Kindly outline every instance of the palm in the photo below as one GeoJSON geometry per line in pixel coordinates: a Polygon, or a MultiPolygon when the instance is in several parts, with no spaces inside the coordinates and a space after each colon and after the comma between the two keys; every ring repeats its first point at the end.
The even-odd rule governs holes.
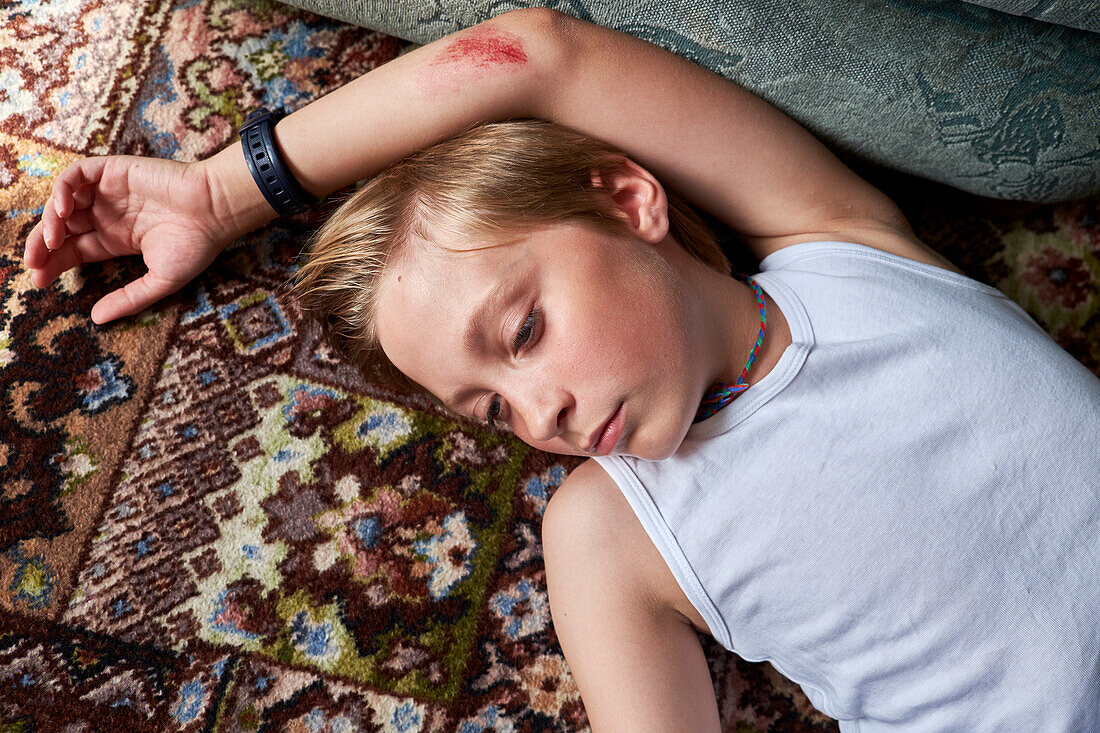
{"type": "Polygon", "coordinates": [[[96,197],[89,211],[89,220],[94,229],[81,251],[83,263],[126,255],[141,254],[150,273],[163,280],[181,286],[192,279],[210,264],[221,248],[211,222],[202,221],[211,212],[210,194],[203,181],[188,173],[191,169],[171,161],[119,158],[119,165],[108,164],[99,183],[96,197]]]}

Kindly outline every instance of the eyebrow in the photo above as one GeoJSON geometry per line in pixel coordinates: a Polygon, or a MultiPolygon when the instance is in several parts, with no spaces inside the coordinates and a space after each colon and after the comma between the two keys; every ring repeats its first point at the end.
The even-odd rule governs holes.
{"type": "Polygon", "coordinates": [[[512,299],[523,284],[522,279],[511,277],[502,277],[499,283],[477,307],[463,335],[463,346],[468,351],[475,351],[480,345],[480,337],[487,329],[492,316],[500,311],[512,299]]]}

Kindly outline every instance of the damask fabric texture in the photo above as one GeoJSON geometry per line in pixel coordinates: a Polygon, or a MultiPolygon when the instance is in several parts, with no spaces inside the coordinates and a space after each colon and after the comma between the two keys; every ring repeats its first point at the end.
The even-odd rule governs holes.
{"type": "Polygon", "coordinates": [[[1028,201],[1060,201],[1100,191],[1100,139],[1096,110],[1100,108],[1100,35],[1010,15],[960,1],[872,0],[841,2],[827,0],[529,0],[288,0],[292,4],[423,44],[516,7],[542,5],[643,38],[698,63],[746,87],[793,117],[844,156],[935,180],[981,196],[1028,201]]]}
{"type": "Polygon", "coordinates": [[[1100,3],[1095,0],[1051,0],[1044,2],[1036,2],[1036,0],[966,0],[966,1],[1004,12],[1027,17],[1049,23],[1068,26],[1093,32],[1100,32],[1100,3]]]}

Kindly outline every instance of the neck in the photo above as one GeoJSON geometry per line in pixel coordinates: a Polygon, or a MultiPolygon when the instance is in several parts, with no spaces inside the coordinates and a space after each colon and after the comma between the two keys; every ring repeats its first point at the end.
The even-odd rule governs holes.
{"type": "MultiPolygon", "coordinates": [[[[712,369],[714,375],[707,387],[716,382],[733,384],[737,382],[759,334],[760,324],[759,309],[753,289],[742,280],[718,275],[722,279],[714,284],[718,292],[708,299],[712,318],[716,328],[716,343],[721,347],[714,352],[716,360],[712,369]]],[[[765,337],[746,379],[750,386],[760,381],[775,367],[791,340],[789,328],[784,316],[770,296],[763,294],[767,311],[765,337]]]]}

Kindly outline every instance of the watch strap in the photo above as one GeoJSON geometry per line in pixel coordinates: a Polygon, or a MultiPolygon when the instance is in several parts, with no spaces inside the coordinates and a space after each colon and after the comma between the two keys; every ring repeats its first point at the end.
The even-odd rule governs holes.
{"type": "Polygon", "coordinates": [[[250,113],[239,130],[245,159],[252,177],[267,201],[280,216],[288,216],[306,211],[315,203],[315,199],[301,187],[290,172],[274,140],[273,131],[277,119],[268,109],[261,107],[250,113]]]}

